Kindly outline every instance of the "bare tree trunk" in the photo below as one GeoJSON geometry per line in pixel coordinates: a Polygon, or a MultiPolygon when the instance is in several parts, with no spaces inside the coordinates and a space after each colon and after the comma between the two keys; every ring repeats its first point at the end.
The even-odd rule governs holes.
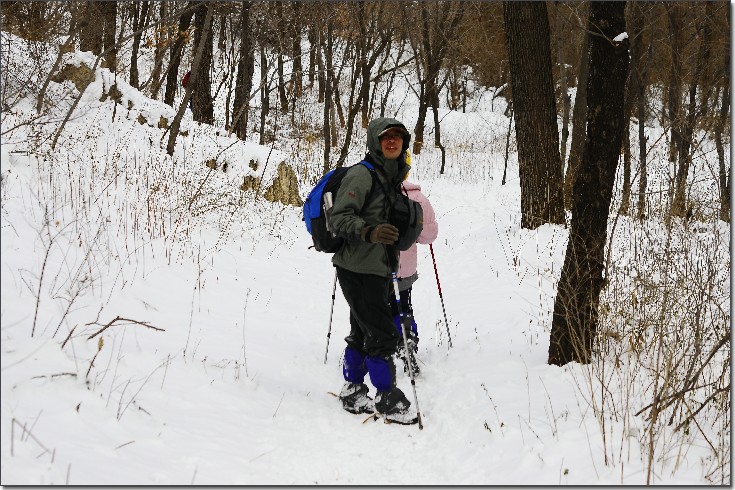
{"type": "Polygon", "coordinates": [[[292,8],[292,19],[291,26],[293,34],[292,45],[292,53],[293,65],[291,77],[291,82],[293,89],[293,94],[296,99],[302,97],[303,87],[303,80],[302,82],[303,73],[301,49],[301,30],[302,26],[301,19],[301,3],[298,1],[291,2],[292,8]]]}
{"type": "MultiPolygon", "coordinates": [[[[191,22],[194,15],[194,8],[188,8],[179,16],[178,32],[175,40],[171,48],[166,80],[166,85],[164,99],[164,103],[172,106],[179,86],[179,70],[184,44],[188,39],[186,33],[191,25],[191,22]]],[[[193,7],[197,2],[188,2],[186,7],[193,7]]]]}
{"type": "Polygon", "coordinates": [[[434,127],[435,142],[435,147],[440,149],[441,155],[441,164],[439,173],[444,174],[445,169],[446,157],[446,153],[445,148],[441,141],[440,122],[438,112],[438,94],[435,94],[435,100],[433,105],[434,127]]]}
{"type": "MultiPolygon", "coordinates": [[[[646,90],[648,83],[648,69],[652,59],[653,41],[652,36],[648,44],[646,62],[644,65],[643,60],[643,49],[642,40],[636,45],[635,40],[633,46],[637,50],[633,58],[635,65],[637,88],[638,137],[639,141],[639,178],[637,212],[637,219],[643,221],[646,216],[647,170],[647,138],[645,134],[645,122],[647,117],[646,90]]],[[[646,17],[643,17],[640,4],[634,3],[635,8],[634,13],[641,16],[641,25],[648,24],[646,17]]]]}
{"type": "Polygon", "coordinates": [[[40,114],[42,109],[46,91],[52,78],[55,74],[65,53],[74,51],[75,42],[78,31],[78,24],[74,23],[70,23],[70,28],[68,32],[68,38],[65,43],[59,45],[59,51],[53,66],[46,77],[37,97],[36,106],[36,110],[37,114],[40,114]]]}
{"type": "MultiPolygon", "coordinates": [[[[280,110],[282,114],[288,114],[289,110],[289,106],[286,91],[284,75],[284,68],[283,49],[284,41],[282,37],[279,37],[279,48],[277,58],[278,91],[280,106],[280,110]]],[[[279,28],[279,33],[284,35],[286,24],[284,11],[283,0],[275,2],[279,28]]]]}
{"type": "MultiPolygon", "coordinates": [[[[130,75],[130,85],[136,88],[140,89],[138,65],[138,56],[142,33],[136,33],[133,39],[133,43],[131,52],[130,75]]],[[[140,5],[140,11],[138,8],[138,3],[135,2],[130,5],[133,10],[133,30],[136,31],[140,30],[147,22],[150,2],[148,0],[144,0],[140,5]]]]}
{"type": "Polygon", "coordinates": [[[99,20],[102,15],[100,4],[105,3],[100,1],[88,1],[86,4],[86,10],[84,15],[80,21],[81,26],[80,37],[80,51],[90,51],[97,56],[102,52],[103,38],[103,31],[99,25],[99,20]]]}
{"type": "Polygon", "coordinates": [[[190,79],[185,91],[185,95],[170,127],[169,139],[167,145],[167,153],[172,156],[174,152],[176,139],[179,133],[180,124],[193,91],[202,68],[208,71],[209,67],[202,67],[201,62],[207,43],[207,39],[210,38],[210,44],[209,48],[211,49],[211,40],[212,17],[214,7],[214,3],[208,3],[204,5],[206,9],[206,14],[203,23],[202,30],[193,63],[190,79]]]}
{"type": "Polygon", "coordinates": [[[689,99],[688,112],[681,131],[678,160],[679,160],[675,183],[675,191],[671,206],[671,215],[684,218],[689,218],[692,210],[687,204],[686,185],[692,160],[691,149],[694,132],[697,122],[698,113],[697,104],[697,92],[701,83],[704,69],[709,63],[710,56],[711,30],[711,23],[707,15],[703,15],[698,33],[700,41],[694,75],[689,85],[689,99]]]}
{"type": "Polygon", "coordinates": [[[233,118],[232,127],[239,138],[245,140],[247,133],[247,129],[249,105],[250,93],[252,89],[252,81],[254,73],[254,45],[250,22],[250,11],[252,7],[252,2],[245,0],[242,4],[242,9],[240,21],[240,32],[241,40],[233,110],[233,118]]]}
{"type": "Polygon", "coordinates": [[[560,158],[556,107],[551,66],[550,35],[546,4],[538,2],[527,2],[505,1],[503,5],[511,80],[518,152],[521,193],[521,227],[533,230],[546,223],[565,224],[563,200],[563,170],[560,158]]]}
{"type": "MultiPolygon", "coordinates": [[[[325,97],[326,82],[328,79],[325,75],[325,71],[326,69],[322,53],[325,48],[323,45],[323,38],[321,30],[315,28],[314,31],[316,48],[315,53],[316,68],[316,73],[318,88],[318,103],[324,103],[325,97]]],[[[329,17],[327,21],[328,23],[331,17],[329,17]]]]}
{"type": "Polygon", "coordinates": [[[607,236],[607,225],[617,164],[621,146],[624,122],[624,93],[628,67],[628,55],[627,42],[615,43],[610,41],[625,30],[624,2],[590,2],[588,27],[591,31],[590,68],[588,88],[588,136],[582,165],[575,181],[572,208],[572,217],[566,254],[555,301],[550,341],[548,363],[560,366],[572,361],[590,363],[598,322],[599,295],[603,286],[604,252],[607,236]]]}
{"type": "Polygon", "coordinates": [[[384,22],[382,5],[366,13],[365,3],[359,2],[353,6],[354,15],[361,34],[354,40],[355,52],[354,64],[351,81],[351,89],[348,106],[347,125],[341,152],[337,163],[337,167],[343,166],[348,154],[357,115],[362,111],[363,115],[362,123],[366,128],[367,104],[369,97],[371,80],[370,75],[375,64],[388,43],[393,30],[387,29],[381,34],[376,32],[375,26],[384,22]]]}
{"type": "Polygon", "coordinates": [[[562,109],[562,123],[560,149],[560,160],[563,168],[566,159],[569,130],[570,97],[568,93],[567,76],[565,49],[566,48],[565,35],[568,31],[565,27],[564,17],[560,8],[557,8],[556,13],[557,35],[557,45],[559,74],[562,109]]]}
{"type": "Polygon", "coordinates": [[[577,89],[573,111],[573,119],[572,138],[569,156],[564,182],[564,201],[566,209],[571,209],[573,185],[582,160],[586,139],[587,95],[587,85],[589,69],[589,47],[590,37],[587,32],[583,36],[579,65],[579,71],[577,79],[577,89]]]}
{"type": "MultiPolygon", "coordinates": [[[[720,211],[720,219],[725,222],[730,223],[731,221],[730,217],[731,207],[730,209],[732,172],[731,167],[733,162],[730,162],[730,168],[726,168],[724,148],[722,137],[723,132],[728,120],[731,94],[730,83],[730,46],[728,42],[725,47],[725,58],[724,67],[722,75],[724,80],[722,92],[722,98],[719,115],[716,121],[714,132],[719,164],[720,211]]],[[[728,4],[727,18],[729,28],[730,4],[728,4]]]]}
{"type": "Polygon", "coordinates": [[[117,1],[103,1],[99,2],[99,8],[102,14],[103,34],[103,49],[109,53],[105,56],[105,61],[102,66],[107,68],[112,72],[116,72],[117,66],[117,54],[115,34],[116,30],[117,1]]]}
{"type": "MultiPolygon", "coordinates": [[[[161,76],[164,54],[165,56],[165,50],[162,42],[158,41],[155,43],[154,58],[154,67],[150,79],[142,86],[139,88],[143,88],[147,83],[151,83],[150,92],[151,96],[154,100],[158,100],[158,94],[164,78],[161,76]]],[[[160,19],[163,19],[167,17],[167,1],[160,1],[160,19]]]]}
{"type": "Polygon", "coordinates": [[[428,108],[435,100],[438,104],[438,93],[440,89],[439,76],[450,44],[457,36],[459,24],[464,14],[464,6],[462,2],[438,2],[434,3],[418,2],[418,13],[420,17],[420,34],[419,49],[415,49],[417,56],[417,64],[422,64],[424,79],[421,78],[421,70],[417,68],[417,73],[422,90],[419,95],[419,105],[417,122],[414,128],[414,136],[413,153],[417,155],[421,152],[424,140],[425,120],[428,108]],[[429,10],[433,8],[433,13],[429,10]]]}
{"type": "Polygon", "coordinates": [[[682,90],[681,68],[681,58],[682,54],[681,43],[682,24],[680,14],[680,5],[675,4],[664,4],[667,11],[667,15],[669,23],[669,42],[671,49],[671,62],[668,87],[668,95],[667,104],[668,120],[671,130],[671,135],[669,153],[669,162],[676,162],[676,158],[681,142],[681,126],[683,125],[681,113],[681,103],[680,99],[682,90]]]}
{"type": "Polygon", "coordinates": [[[352,135],[354,128],[354,122],[360,108],[359,100],[355,102],[355,94],[359,77],[358,70],[354,69],[352,71],[351,89],[348,104],[348,109],[346,129],[341,151],[336,166],[339,167],[343,166],[346,160],[349,150],[352,135]]]}
{"type": "Polygon", "coordinates": [[[197,61],[198,77],[191,77],[187,88],[192,87],[192,112],[194,120],[207,124],[214,124],[214,110],[211,92],[211,84],[210,71],[213,53],[213,30],[211,24],[208,29],[205,25],[205,20],[210,11],[210,6],[203,2],[195,11],[194,18],[195,31],[194,40],[195,47],[204,46],[200,56],[197,61]]]}
{"type": "Polygon", "coordinates": [[[261,42],[260,49],[260,101],[261,105],[260,120],[259,145],[265,145],[265,129],[267,116],[270,110],[270,102],[269,98],[270,88],[270,82],[268,78],[268,62],[265,51],[265,47],[261,42]]]}
{"type": "MultiPolygon", "coordinates": [[[[385,89],[384,95],[380,107],[380,117],[385,117],[385,110],[388,103],[388,98],[393,90],[394,83],[396,74],[396,69],[391,70],[385,89]]],[[[402,57],[405,48],[405,41],[402,41],[398,51],[397,58],[399,61],[402,57]]]]}
{"type": "Polygon", "coordinates": [[[313,86],[315,79],[317,68],[318,42],[317,30],[315,25],[312,21],[308,26],[307,37],[309,44],[309,66],[308,73],[309,89],[313,86]]]}
{"type": "MultiPolygon", "coordinates": [[[[335,123],[330,118],[332,107],[332,84],[329,76],[324,76],[324,97],[323,120],[324,153],[323,164],[323,174],[326,174],[330,169],[330,154],[332,143],[331,132],[331,128],[335,123]]],[[[331,68],[332,62],[332,32],[333,26],[332,15],[327,17],[326,34],[326,43],[323,45],[325,62],[327,67],[331,68]]],[[[318,58],[321,59],[321,54],[318,58]]]]}

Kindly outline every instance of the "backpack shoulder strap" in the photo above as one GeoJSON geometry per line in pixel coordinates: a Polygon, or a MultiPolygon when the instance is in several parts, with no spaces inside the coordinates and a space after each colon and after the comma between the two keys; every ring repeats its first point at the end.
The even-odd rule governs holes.
{"type": "Polygon", "coordinates": [[[367,168],[370,172],[371,177],[372,181],[370,190],[367,195],[366,199],[364,203],[361,211],[364,211],[367,205],[369,200],[372,196],[375,188],[375,183],[379,180],[376,173],[376,169],[373,164],[372,164],[366,160],[363,160],[358,163],[367,168]]]}
{"type": "Polygon", "coordinates": [[[372,179],[372,183],[370,191],[368,195],[371,195],[373,191],[377,178],[376,169],[373,164],[372,164],[366,160],[362,160],[362,161],[358,163],[366,167],[370,172],[371,177],[372,179]]]}

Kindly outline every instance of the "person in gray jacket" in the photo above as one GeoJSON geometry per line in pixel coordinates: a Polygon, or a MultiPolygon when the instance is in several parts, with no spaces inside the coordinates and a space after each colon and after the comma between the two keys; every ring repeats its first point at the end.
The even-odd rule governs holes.
{"type": "Polygon", "coordinates": [[[376,411],[389,420],[400,423],[412,423],[416,415],[409,412],[410,403],[403,392],[396,385],[396,371],[393,359],[400,339],[394,324],[390,306],[392,289],[391,272],[398,269],[399,252],[391,247],[399,237],[397,228],[388,222],[391,206],[409,169],[404,159],[411,135],[400,121],[390,118],[376,118],[368,126],[366,160],[374,166],[374,172],[363,165],[356,165],[346,173],[335,198],[331,216],[331,224],[337,235],[345,238],[345,244],[332,258],[343,294],[350,308],[350,333],[345,339],[347,345],[344,353],[343,372],[345,383],[339,395],[344,409],[353,413],[372,413],[376,411]],[[368,395],[369,390],[363,379],[367,374],[377,391],[374,402],[368,395]]]}

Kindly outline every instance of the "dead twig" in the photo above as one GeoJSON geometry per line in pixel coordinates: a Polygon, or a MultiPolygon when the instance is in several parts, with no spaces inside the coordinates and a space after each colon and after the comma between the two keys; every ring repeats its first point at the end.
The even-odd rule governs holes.
{"type": "Polygon", "coordinates": [[[165,329],[160,328],[150,325],[149,322],[143,321],[139,321],[118,316],[112,320],[105,325],[99,330],[88,337],[88,340],[90,340],[104,331],[115,323],[118,322],[129,322],[130,324],[134,324],[141,325],[154,330],[161,331],[165,331],[165,329]]]}

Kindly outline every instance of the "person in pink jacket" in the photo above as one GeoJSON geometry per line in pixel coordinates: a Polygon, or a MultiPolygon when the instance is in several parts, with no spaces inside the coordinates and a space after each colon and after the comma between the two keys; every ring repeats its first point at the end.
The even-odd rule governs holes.
{"type": "MultiPolygon", "coordinates": [[[[418,279],[417,268],[417,245],[415,242],[409,249],[400,253],[398,280],[401,308],[411,324],[411,330],[407,332],[409,350],[408,355],[403,342],[399,342],[397,356],[404,362],[404,371],[409,372],[408,361],[412,364],[414,374],[418,375],[420,371],[415,355],[418,349],[418,331],[411,300],[412,285],[418,279]]],[[[402,189],[407,196],[421,205],[423,213],[423,229],[416,241],[420,244],[430,244],[435,240],[438,234],[438,226],[435,213],[427,197],[422,193],[419,185],[406,180],[402,184],[402,189]]],[[[401,321],[397,305],[394,300],[391,305],[395,324],[402,339],[401,321]]]]}

